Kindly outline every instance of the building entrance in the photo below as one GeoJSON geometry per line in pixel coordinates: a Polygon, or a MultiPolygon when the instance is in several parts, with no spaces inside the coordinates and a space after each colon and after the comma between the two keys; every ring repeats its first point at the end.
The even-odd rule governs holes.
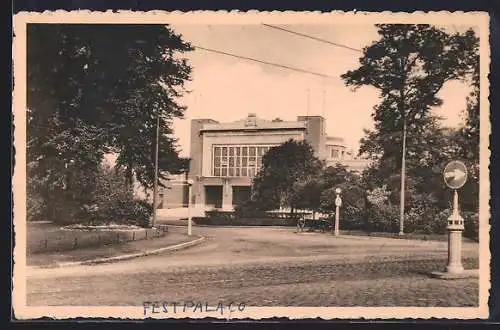
{"type": "Polygon", "coordinates": [[[205,206],[216,208],[222,208],[223,191],[223,187],[220,185],[216,186],[205,186],[205,206]]]}

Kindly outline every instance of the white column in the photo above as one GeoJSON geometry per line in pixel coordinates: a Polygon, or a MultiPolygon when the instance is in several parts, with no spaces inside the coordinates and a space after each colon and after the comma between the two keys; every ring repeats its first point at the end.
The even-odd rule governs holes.
{"type": "Polygon", "coordinates": [[[193,182],[192,180],[188,180],[187,185],[188,183],[188,236],[191,236],[192,234],[192,188],[193,182]]]}
{"type": "Polygon", "coordinates": [[[229,183],[229,179],[224,179],[223,186],[223,194],[222,209],[225,211],[231,211],[233,210],[232,199],[232,187],[229,183]]]}
{"type": "Polygon", "coordinates": [[[194,192],[192,197],[194,201],[193,209],[195,209],[197,214],[199,213],[202,214],[204,210],[205,206],[205,188],[202,180],[197,180],[196,184],[193,188],[193,192],[194,192]]]}

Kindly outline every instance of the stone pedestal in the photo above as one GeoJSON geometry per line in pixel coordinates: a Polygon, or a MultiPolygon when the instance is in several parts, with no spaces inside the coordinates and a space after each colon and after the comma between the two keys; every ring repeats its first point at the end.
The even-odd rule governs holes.
{"type": "Polygon", "coordinates": [[[463,272],[464,270],[462,263],[461,257],[462,237],[462,230],[449,230],[448,237],[448,264],[445,270],[449,273],[454,273],[454,274],[463,272]]]}
{"type": "Polygon", "coordinates": [[[447,227],[448,233],[448,263],[445,271],[432,272],[431,276],[436,278],[447,279],[457,279],[473,277],[478,277],[478,270],[464,270],[462,263],[462,233],[464,229],[464,219],[460,216],[458,208],[458,194],[455,189],[453,203],[453,209],[452,213],[448,219],[447,227]]]}

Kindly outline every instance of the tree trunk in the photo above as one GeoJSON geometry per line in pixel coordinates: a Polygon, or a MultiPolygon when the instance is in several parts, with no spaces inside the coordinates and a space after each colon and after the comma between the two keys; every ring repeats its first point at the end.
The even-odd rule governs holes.
{"type": "Polygon", "coordinates": [[[129,164],[126,169],[125,174],[125,176],[127,188],[132,190],[133,188],[133,177],[132,166],[129,164]]]}

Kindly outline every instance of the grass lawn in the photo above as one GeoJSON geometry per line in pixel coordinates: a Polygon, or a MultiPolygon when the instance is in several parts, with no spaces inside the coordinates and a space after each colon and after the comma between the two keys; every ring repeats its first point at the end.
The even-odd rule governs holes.
{"type": "Polygon", "coordinates": [[[62,230],[61,226],[46,222],[27,222],[27,252],[30,254],[76,250],[84,248],[120,243],[128,241],[145,239],[147,234],[149,238],[153,237],[158,235],[157,231],[151,229],[134,231],[94,231],[72,230],[62,230]]]}
{"type": "Polygon", "coordinates": [[[112,244],[104,246],[89,247],[80,249],[60,252],[52,252],[32,254],[27,254],[27,266],[52,267],[58,263],[67,262],[81,262],[95,259],[115,257],[128,254],[141,253],[161,248],[186,242],[191,239],[186,234],[177,232],[169,232],[164,236],[148,240],[142,239],[138,241],[131,241],[121,244],[112,244]]]}

